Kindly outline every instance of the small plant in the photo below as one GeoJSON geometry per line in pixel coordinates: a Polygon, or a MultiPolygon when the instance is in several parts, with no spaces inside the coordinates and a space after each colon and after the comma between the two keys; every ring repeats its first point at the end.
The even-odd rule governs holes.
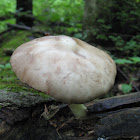
{"type": "Polygon", "coordinates": [[[84,4],[83,0],[64,0],[55,0],[57,1],[49,0],[46,1],[42,0],[37,0],[39,1],[34,1],[34,4],[33,13],[38,19],[42,21],[57,22],[63,22],[70,25],[71,24],[75,24],[82,20],[83,14],[83,12],[81,12],[84,8],[84,4]]]}
{"type": "Polygon", "coordinates": [[[126,59],[116,59],[115,62],[117,64],[132,64],[134,63],[130,60],[126,59]]]}
{"type": "Polygon", "coordinates": [[[130,82],[129,84],[123,83],[125,84],[121,84],[119,85],[119,89],[125,94],[129,93],[133,90],[134,84],[133,86],[133,82],[138,80],[138,78],[132,78],[131,77],[130,82]]]}
{"type": "Polygon", "coordinates": [[[125,59],[117,59],[113,60],[117,63],[115,64],[133,64],[140,63],[140,57],[129,57],[128,59],[124,58],[125,59]]]}
{"type": "Polygon", "coordinates": [[[119,48],[123,46],[124,46],[125,43],[121,36],[116,36],[110,35],[109,37],[114,43],[117,48],[119,48]]]}
{"type": "Polygon", "coordinates": [[[130,92],[132,89],[132,88],[131,84],[122,84],[122,87],[121,88],[123,93],[125,93],[125,94],[130,92]]]}
{"type": "Polygon", "coordinates": [[[11,68],[11,67],[10,63],[8,63],[4,65],[2,64],[0,64],[0,68],[4,69],[11,68]]]}
{"type": "Polygon", "coordinates": [[[121,51],[124,55],[125,54],[131,55],[130,54],[134,56],[138,55],[139,54],[140,46],[140,35],[137,35],[133,37],[128,41],[127,41],[120,36],[109,36],[110,40],[111,39],[115,46],[117,50],[121,51]]]}
{"type": "Polygon", "coordinates": [[[130,57],[129,59],[133,61],[135,63],[140,63],[140,57],[130,57]]]}

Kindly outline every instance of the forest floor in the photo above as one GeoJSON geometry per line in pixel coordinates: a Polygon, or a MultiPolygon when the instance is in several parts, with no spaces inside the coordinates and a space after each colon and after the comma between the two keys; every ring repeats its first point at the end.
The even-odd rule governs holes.
{"type": "MultiPolygon", "coordinates": [[[[37,33],[32,34],[31,32],[22,30],[16,31],[12,30],[12,31],[5,33],[4,34],[0,36],[0,80],[0,89],[8,88],[8,90],[15,91],[21,90],[26,91],[31,90],[38,93],[38,91],[35,91],[35,90],[28,87],[20,82],[16,77],[14,73],[11,68],[9,60],[11,55],[16,48],[22,44],[30,40],[41,36],[41,35],[37,33]]],[[[111,97],[117,95],[122,95],[127,93],[139,91],[140,89],[140,73],[139,64],[117,64],[117,75],[115,84],[111,91],[102,98],[109,97],[111,97]]],[[[116,51],[115,48],[111,49],[108,47],[104,48],[100,46],[97,45],[97,48],[98,47],[105,50],[109,52],[115,56],[117,56],[121,55],[120,52],[116,51]]]]}
{"type": "MultiPolygon", "coordinates": [[[[17,31],[12,30],[14,31],[7,32],[0,36],[0,86],[0,90],[5,90],[12,93],[12,92],[17,93],[24,92],[25,96],[28,92],[35,94],[35,95],[43,97],[44,100],[48,100],[48,96],[43,93],[32,88],[20,82],[15,75],[11,68],[9,60],[11,55],[16,48],[22,44],[30,40],[42,36],[39,34],[33,34],[28,31],[21,30],[17,31]]],[[[57,116],[56,118],[49,122],[51,127],[52,126],[57,129],[57,134],[61,139],[61,136],[59,136],[59,131],[61,134],[61,130],[62,131],[64,135],[74,136],[76,137],[89,136],[89,139],[92,134],[92,129],[98,118],[95,117],[94,120],[86,121],[88,120],[81,121],[77,121],[69,111],[70,110],[66,107],[61,107],[66,111],[60,111],[57,116]],[[77,131],[76,136],[73,130],[77,131]],[[76,128],[74,129],[70,129],[71,127],[76,128]]],[[[134,92],[138,92],[140,89],[140,71],[139,66],[137,63],[136,65],[132,64],[127,64],[121,65],[123,64],[117,64],[117,71],[118,69],[116,80],[114,87],[110,90],[108,94],[101,98],[105,98],[110,97],[121,95],[122,95],[134,92]],[[123,84],[131,85],[132,86],[122,88],[123,84]]],[[[113,49],[108,48],[104,48],[97,45],[100,49],[101,48],[105,49],[111,53],[116,56],[121,54],[119,54],[113,49]]],[[[40,106],[42,106],[42,110],[39,111],[40,108],[37,108],[37,109],[40,115],[42,113],[44,108],[44,104],[40,106]]],[[[44,120],[41,120],[41,125],[45,124],[44,120]]],[[[28,126],[24,125],[25,129],[28,126]]],[[[33,124],[30,125],[33,126],[33,124]]]]}

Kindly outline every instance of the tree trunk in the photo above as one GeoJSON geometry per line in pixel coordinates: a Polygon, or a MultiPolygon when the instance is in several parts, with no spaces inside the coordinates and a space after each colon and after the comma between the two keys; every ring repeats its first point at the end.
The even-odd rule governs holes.
{"type": "Polygon", "coordinates": [[[31,0],[17,0],[17,10],[16,8],[17,12],[21,13],[19,14],[21,15],[17,17],[16,22],[17,24],[24,25],[32,27],[33,25],[33,19],[31,18],[26,17],[28,16],[24,16],[27,14],[32,15],[32,13],[33,1],[31,0]]]}
{"type": "Polygon", "coordinates": [[[126,40],[130,39],[132,36],[138,34],[138,30],[133,26],[138,26],[139,23],[137,22],[140,18],[140,16],[138,15],[133,15],[132,13],[137,11],[138,8],[139,10],[140,3],[135,1],[127,0],[102,0],[85,0],[85,5],[83,27],[83,32],[86,33],[88,42],[89,41],[93,41],[99,44],[103,45],[111,43],[109,36],[119,36],[126,40]]]}
{"type": "Polygon", "coordinates": [[[105,138],[113,140],[125,139],[138,138],[140,135],[140,92],[130,94],[122,96],[118,96],[95,101],[85,104],[88,108],[88,113],[86,117],[82,119],[77,120],[73,115],[66,104],[62,104],[51,99],[46,100],[39,96],[32,93],[26,93],[22,92],[16,93],[4,90],[0,90],[0,107],[1,105],[0,114],[0,139],[5,140],[37,140],[57,140],[96,140],[99,138],[105,138]],[[47,112],[54,114],[47,120],[42,117],[45,112],[43,114],[44,107],[45,103],[46,107],[47,112]]]}
{"type": "Polygon", "coordinates": [[[86,30],[87,37],[87,41],[97,42],[98,43],[97,41],[101,39],[102,39],[102,41],[106,39],[104,35],[106,31],[102,25],[106,26],[106,24],[109,25],[110,23],[110,18],[112,17],[109,17],[108,13],[110,13],[111,8],[108,8],[112,5],[113,1],[111,0],[106,1],[102,0],[87,0],[89,1],[85,1],[85,7],[84,14],[83,27],[84,33],[86,30]],[[108,23],[106,23],[106,19],[108,19],[108,23]]]}

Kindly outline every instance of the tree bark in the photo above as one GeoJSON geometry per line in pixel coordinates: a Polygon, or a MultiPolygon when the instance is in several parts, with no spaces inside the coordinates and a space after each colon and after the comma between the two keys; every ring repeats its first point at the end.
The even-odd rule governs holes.
{"type": "MultiPolygon", "coordinates": [[[[108,1],[98,0],[87,0],[89,1],[85,1],[84,19],[83,22],[83,29],[84,33],[86,30],[87,37],[87,41],[92,41],[93,43],[93,41],[98,43],[98,39],[100,40],[99,34],[100,35],[104,35],[106,33],[103,27],[102,28],[103,23],[104,25],[108,24],[107,25],[111,24],[109,22],[111,22],[108,13],[110,13],[111,8],[108,8],[112,5],[113,1],[109,0],[108,1]],[[108,21],[107,21],[108,23],[106,23],[106,19],[108,19],[108,21]]],[[[102,41],[103,43],[103,40],[102,41]]]]}
{"type": "Polygon", "coordinates": [[[118,96],[94,101],[85,105],[88,107],[88,113],[86,117],[82,119],[78,120],[72,114],[67,105],[57,102],[52,99],[46,100],[39,96],[32,93],[28,93],[22,92],[16,93],[9,91],[4,90],[0,90],[0,139],[5,140],[9,140],[7,139],[14,140],[40,140],[38,139],[44,140],[48,139],[54,140],[58,139],[59,140],[96,140],[100,137],[101,138],[118,139],[128,139],[140,136],[140,92],[130,94],[122,96],[118,96]],[[44,111],[44,103],[46,106],[46,110],[54,114],[49,120],[45,120],[41,115],[44,111]],[[56,109],[57,107],[57,112],[54,108],[54,105],[56,109]]]}
{"type": "Polygon", "coordinates": [[[31,0],[27,0],[25,1],[21,0],[17,0],[17,8],[16,9],[18,13],[19,11],[20,15],[21,16],[17,16],[16,21],[17,24],[24,25],[32,27],[33,25],[33,19],[29,17],[25,16],[27,14],[32,15],[32,13],[33,1],[31,0]]]}

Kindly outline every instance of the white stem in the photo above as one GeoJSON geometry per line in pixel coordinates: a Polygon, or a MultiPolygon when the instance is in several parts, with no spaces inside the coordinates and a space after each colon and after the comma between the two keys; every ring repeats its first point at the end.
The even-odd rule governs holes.
{"type": "Polygon", "coordinates": [[[85,104],[70,104],[69,107],[70,109],[76,117],[77,118],[81,118],[86,116],[87,111],[87,107],[85,106],[83,105],[85,104]]]}

